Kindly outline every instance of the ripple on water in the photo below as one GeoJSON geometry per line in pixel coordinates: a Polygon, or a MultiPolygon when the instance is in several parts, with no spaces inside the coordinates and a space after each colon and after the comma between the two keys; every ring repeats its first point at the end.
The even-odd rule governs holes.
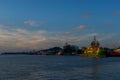
{"type": "Polygon", "coordinates": [[[61,57],[55,56],[12,56],[2,56],[2,59],[0,56],[0,80],[119,80],[120,69],[119,71],[120,63],[119,65],[120,59],[118,58],[113,58],[97,59],[84,58],[73,56],[65,56],[61,57]]]}

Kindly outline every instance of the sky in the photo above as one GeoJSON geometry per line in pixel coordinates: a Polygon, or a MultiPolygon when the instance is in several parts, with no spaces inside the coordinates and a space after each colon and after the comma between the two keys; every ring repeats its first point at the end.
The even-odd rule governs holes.
{"type": "Polygon", "coordinates": [[[87,47],[93,39],[93,36],[96,36],[98,41],[100,42],[101,47],[105,47],[116,48],[120,46],[120,0],[0,0],[0,52],[4,52],[25,51],[36,50],[45,49],[56,46],[61,47],[67,42],[72,45],[76,45],[80,47],[85,46],[87,47]]]}

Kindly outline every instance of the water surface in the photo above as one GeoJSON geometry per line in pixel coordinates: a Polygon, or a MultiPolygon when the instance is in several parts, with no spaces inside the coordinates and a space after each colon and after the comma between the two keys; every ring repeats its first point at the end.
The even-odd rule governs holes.
{"type": "Polygon", "coordinates": [[[119,78],[120,72],[120,58],[118,57],[113,57],[96,59],[90,58],[85,58],[77,56],[47,56],[29,55],[1,55],[0,58],[0,80],[120,80],[120,76],[119,78]]]}

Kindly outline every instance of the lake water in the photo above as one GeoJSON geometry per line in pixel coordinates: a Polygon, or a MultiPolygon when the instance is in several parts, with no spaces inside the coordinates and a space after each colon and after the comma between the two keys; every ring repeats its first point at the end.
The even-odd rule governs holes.
{"type": "Polygon", "coordinates": [[[78,56],[48,56],[30,55],[1,55],[0,58],[0,80],[120,80],[120,58],[118,57],[113,57],[96,59],[90,58],[85,58],[78,56]]]}

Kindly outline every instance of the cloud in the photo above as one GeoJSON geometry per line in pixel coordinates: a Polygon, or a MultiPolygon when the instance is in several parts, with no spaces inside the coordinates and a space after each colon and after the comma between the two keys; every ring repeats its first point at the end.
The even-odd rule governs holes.
{"type": "Polygon", "coordinates": [[[46,24],[46,22],[44,21],[40,21],[28,20],[29,21],[24,21],[24,25],[25,24],[29,26],[42,26],[46,24]]]}
{"type": "Polygon", "coordinates": [[[48,41],[49,40],[50,41],[54,41],[50,43],[54,43],[55,45],[55,43],[60,46],[65,46],[63,45],[67,42],[71,44],[73,44],[79,46],[88,45],[89,43],[85,41],[89,41],[89,38],[94,36],[99,34],[97,33],[88,33],[90,34],[86,34],[77,36],[72,35],[68,36],[69,35],[60,35],[55,37],[53,36],[49,37],[48,41]]]}
{"type": "Polygon", "coordinates": [[[90,13],[87,13],[83,14],[83,17],[86,18],[90,18],[91,16],[91,14],[90,13]]]}
{"type": "Polygon", "coordinates": [[[81,25],[77,27],[76,26],[75,30],[82,30],[86,28],[86,26],[85,25],[81,25]]]}
{"type": "Polygon", "coordinates": [[[64,32],[65,36],[66,35],[72,34],[69,32],[64,32]]]}
{"type": "MultiPolygon", "coordinates": [[[[115,40],[117,40],[117,38],[114,37],[117,37],[117,34],[115,33],[112,34],[105,34],[101,36],[98,40],[99,40],[101,44],[101,48],[102,47],[115,48],[117,46],[119,46],[119,42],[115,40]]],[[[118,39],[118,40],[119,40],[120,39],[118,39]]]]}
{"type": "Polygon", "coordinates": [[[115,36],[117,35],[115,34],[111,34],[107,35],[101,36],[103,37],[99,39],[99,41],[103,41],[111,39],[115,36]]]}
{"type": "Polygon", "coordinates": [[[90,18],[92,15],[89,13],[77,13],[78,18],[79,16],[85,18],[90,18]]]}
{"type": "Polygon", "coordinates": [[[2,24],[0,24],[0,28],[3,28],[5,26],[2,24]]]}
{"type": "Polygon", "coordinates": [[[90,33],[88,34],[81,35],[77,36],[71,35],[70,36],[66,35],[61,35],[54,37],[50,37],[51,40],[55,40],[66,41],[74,41],[72,42],[77,41],[83,41],[89,38],[90,37],[97,36],[99,34],[97,33],[90,33]]]}
{"type": "Polygon", "coordinates": [[[29,21],[24,21],[24,24],[31,26],[36,26],[36,22],[32,20],[27,20],[29,21]]]}
{"type": "Polygon", "coordinates": [[[16,46],[18,47],[22,47],[23,48],[24,47],[32,49],[35,48],[33,49],[38,49],[38,45],[46,40],[46,37],[42,35],[46,33],[46,32],[41,30],[40,32],[40,30],[35,32],[28,31],[19,29],[16,30],[17,36],[20,36],[17,38],[19,38],[17,43],[16,41],[16,46]]]}
{"type": "MultiPolygon", "coordinates": [[[[54,31],[51,32],[50,30],[49,32],[44,30],[31,31],[29,30],[18,28],[15,29],[11,28],[3,28],[6,26],[4,25],[3,24],[4,27],[0,27],[0,52],[3,51],[29,51],[33,49],[40,50],[42,48],[47,48],[57,46],[63,47],[66,41],[67,42],[71,44],[80,46],[84,46],[88,45],[91,41],[90,40],[91,36],[93,39],[93,36],[97,36],[99,34],[97,33],[85,33],[81,35],[80,33],[80,35],[76,35],[72,34],[73,35],[67,35],[70,34],[70,32],[64,32],[64,34],[67,34],[65,35],[64,36],[62,31],[58,32],[54,31]]],[[[98,40],[103,41],[107,39],[112,39],[114,35],[110,35],[106,36],[103,36],[98,40]]],[[[83,27],[82,28],[83,30],[83,27]]]]}
{"type": "Polygon", "coordinates": [[[116,11],[118,12],[113,12],[114,15],[120,15],[120,11],[116,11]]]}
{"type": "Polygon", "coordinates": [[[108,26],[112,26],[114,24],[112,22],[108,22],[107,25],[108,26]]]}
{"type": "Polygon", "coordinates": [[[43,37],[41,37],[36,39],[30,39],[32,40],[29,39],[23,40],[19,42],[16,43],[16,46],[22,48],[27,47],[25,48],[34,49],[40,49],[38,48],[38,44],[39,44],[47,39],[43,37]],[[30,46],[31,46],[31,47],[30,48],[30,46]]]}
{"type": "Polygon", "coordinates": [[[13,51],[22,51],[20,50],[24,49],[28,50],[29,48],[29,50],[35,48],[33,49],[38,49],[41,47],[38,47],[39,45],[45,41],[46,41],[47,38],[43,35],[46,34],[46,31],[42,30],[35,31],[31,31],[23,29],[17,28],[19,29],[10,29],[0,28],[0,47],[4,49],[6,49],[6,51],[10,50],[11,49],[13,51]]]}
{"type": "Polygon", "coordinates": [[[38,25],[45,25],[47,23],[44,21],[40,21],[40,24],[38,25]]]}

